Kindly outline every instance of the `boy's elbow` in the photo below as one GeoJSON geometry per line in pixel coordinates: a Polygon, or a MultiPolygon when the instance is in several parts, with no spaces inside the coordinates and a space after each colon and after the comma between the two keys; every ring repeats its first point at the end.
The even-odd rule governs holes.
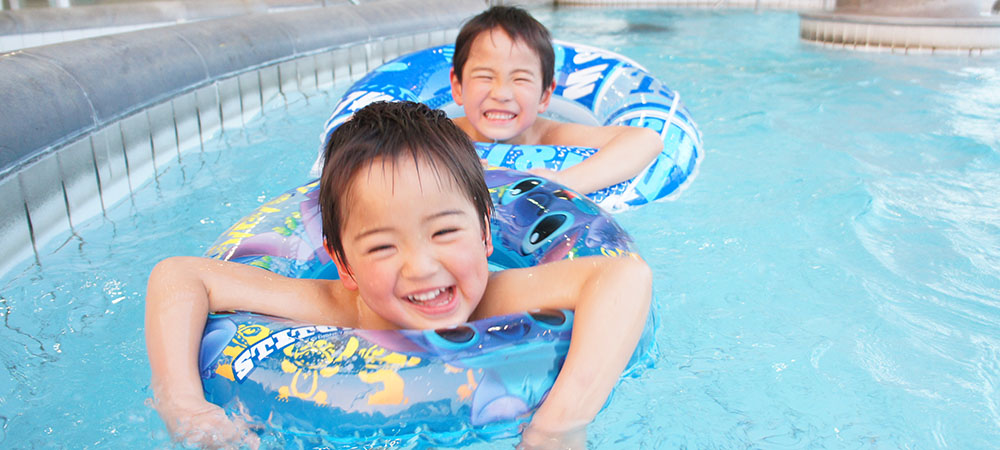
{"type": "Polygon", "coordinates": [[[634,281],[638,286],[642,286],[646,288],[651,292],[653,276],[651,269],[647,263],[641,258],[637,256],[633,258],[628,258],[630,265],[629,271],[634,281]]]}
{"type": "Polygon", "coordinates": [[[197,279],[198,267],[204,258],[181,256],[165,258],[157,263],[151,271],[147,284],[147,303],[159,300],[189,285],[193,282],[201,282],[197,279]]]}
{"type": "Polygon", "coordinates": [[[173,257],[168,257],[158,262],[154,267],[152,273],[157,274],[174,271],[178,268],[184,266],[187,261],[194,258],[183,256],[171,256],[173,257]]]}
{"type": "Polygon", "coordinates": [[[186,272],[199,258],[182,256],[175,256],[163,259],[155,265],[150,274],[149,281],[149,286],[175,278],[186,272]]]}
{"type": "Polygon", "coordinates": [[[648,314],[652,304],[652,286],[653,276],[652,271],[648,264],[643,260],[638,257],[632,260],[634,261],[631,270],[633,281],[637,289],[634,302],[636,310],[637,317],[642,317],[643,323],[648,314]]]}
{"type": "Polygon", "coordinates": [[[654,155],[659,154],[663,149],[663,141],[659,133],[649,128],[641,128],[643,146],[649,149],[650,153],[654,155]]]}
{"type": "Polygon", "coordinates": [[[639,257],[633,259],[636,269],[637,275],[641,277],[643,281],[647,284],[651,284],[653,275],[650,266],[641,258],[637,258],[639,257]]]}
{"type": "Polygon", "coordinates": [[[619,279],[627,286],[631,289],[635,289],[637,294],[643,298],[647,298],[651,297],[653,275],[650,267],[642,258],[636,255],[628,257],[620,257],[611,259],[612,264],[616,266],[619,279]]]}
{"type": "Polygon", "coordinates": [[[649,141],[656,141],[662,144],[662,140],[660,136],[660,133],[650,128],[640,127],[641,132],[644,140],[649,141]]]}

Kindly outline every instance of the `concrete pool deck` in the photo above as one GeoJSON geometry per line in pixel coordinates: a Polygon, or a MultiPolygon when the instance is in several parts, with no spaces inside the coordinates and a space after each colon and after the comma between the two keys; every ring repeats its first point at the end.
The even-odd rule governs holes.
{"type": "Polygon", "coordinates": [[[1000,50],[1000,17],[995,16],[977,17],[921,17],[893,16],[837,12],[827,13],[800,13],[800,36],[804,41],[813,42],[829,47],[866,51],[877,51],[899,53],[938,53],[980,55],[1000,50]]]}
{"type": "Polygon", "coordinates": [[[800,36],[803,41],[815,43],[828,47],[864,51],[929,54],[938,53],[979,55],[1000,50],[1000,16],[997,16],[1000,1],[988,0],[839,0],[833,11],[804,12],[800,14],[800,36]]]}

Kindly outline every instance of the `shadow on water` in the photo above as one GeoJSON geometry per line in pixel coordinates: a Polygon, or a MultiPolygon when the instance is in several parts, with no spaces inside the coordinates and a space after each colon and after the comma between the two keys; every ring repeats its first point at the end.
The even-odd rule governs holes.
{"type": "Polygon", "coordinates": [[[557,13],[561,10],[581,9],[577,7],[562,7],[555,5],[549,8],[541,8],[552,15],[535,15],[551,29],[558,29],[563,33],[584,35],[605,34],[622,36],[627,35],[661,36],[675,33],[677,29],[669,24],[675,20],[679,20],[680,16],[666,10],[656,10],[650,11],[656,19],[662,22],[626,20],[601,18],[585,17],[583,21],[574,16],[570,18],[557,13]]]}
{"type": "Polygon", "coordinates": [[[667,25],[638,22],[629,22],[625,28],[621,33],[626,34],[665,34],[674,32],[673,28],[667,25]]]}
{"type": "Polygon", "coordinates": [[[638,22],[612,21],[605,21],[598,23],[578,23],[562,25],[560,28],[566,35],[587,35],[596,34],[608,36],[628,36],[634,38],[638,36],[645,38],[650,38],[663,39],[667,36],[675,34],[675,29],[668,25],[652,23],[638,22]]]}

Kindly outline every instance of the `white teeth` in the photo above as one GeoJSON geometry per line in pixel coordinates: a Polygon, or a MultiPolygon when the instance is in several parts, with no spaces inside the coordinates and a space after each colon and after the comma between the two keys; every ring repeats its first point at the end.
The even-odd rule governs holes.
{"type": "Polygon", "coordinates": [[[446,288],[438,288],[438,289],[421,294],[406,296],[411,301],[417,301],[422,302],[430,300],[436,297],[442,293],[446,288]]]}
{"type": "Polygon", "coordinates": [[[511,113],[487,112],[489,113],[485,113],[485,118],[493,120],[509,120],[515,117],[515,115],[511,113]]]}

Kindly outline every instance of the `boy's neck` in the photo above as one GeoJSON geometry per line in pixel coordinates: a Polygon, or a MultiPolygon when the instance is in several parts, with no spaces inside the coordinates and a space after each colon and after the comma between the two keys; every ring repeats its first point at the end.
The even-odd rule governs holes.
{"type": "Polygon", "coordinates": [[[456,125],[465,132],[474,142],[482,142],[498,144],[521,145],[553,145],[550,143],[545,142],[545,133],[552,121],[544,118],[539,117],[530,127],[520,134],[509,139],[501,140],[490,138],[483,135],[471,125],[471,124],[465,116],[453,119],[456,125]]]}

